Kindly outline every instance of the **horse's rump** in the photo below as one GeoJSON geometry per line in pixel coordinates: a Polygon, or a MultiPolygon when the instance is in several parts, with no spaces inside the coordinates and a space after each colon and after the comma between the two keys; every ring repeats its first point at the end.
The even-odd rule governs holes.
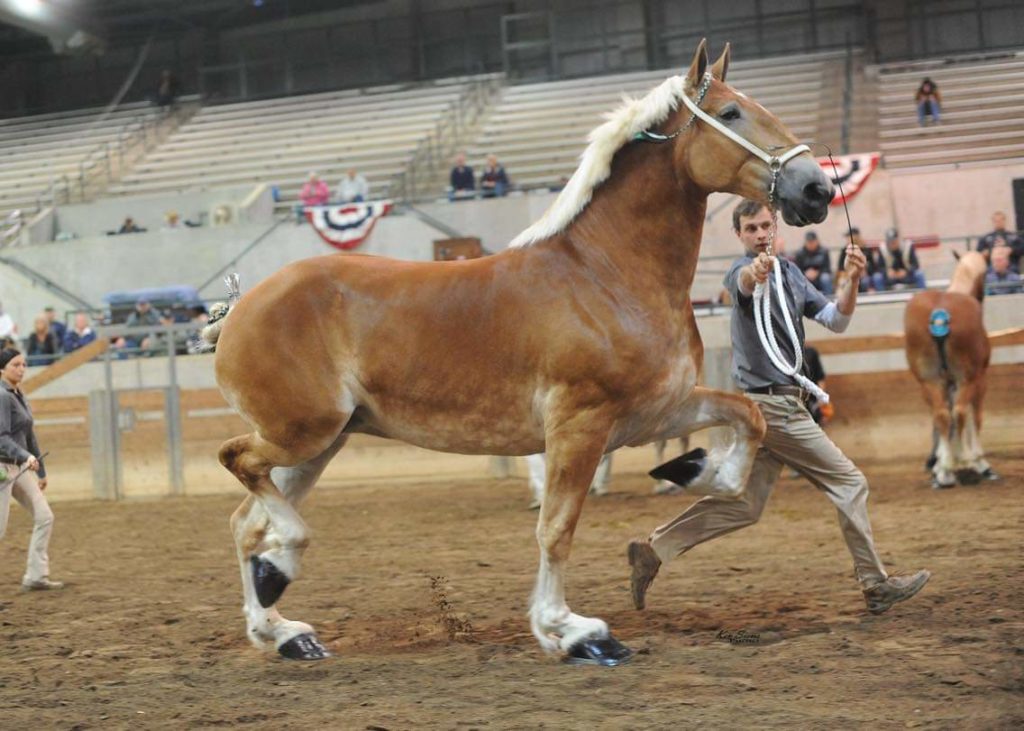
{"type": "Polygon", "coordinates": [[[917,294],[908,303],[905,313],[905,345],[910,369],[919,380],[960,380],[974,377],[979,369],[987,368],[990,349],[983,323],[981,303],[972,296],[954,292],[925,291],[917,294]],[[932,325],[943,318],[941,312],[948,316],[945,328],[932,325]]]}

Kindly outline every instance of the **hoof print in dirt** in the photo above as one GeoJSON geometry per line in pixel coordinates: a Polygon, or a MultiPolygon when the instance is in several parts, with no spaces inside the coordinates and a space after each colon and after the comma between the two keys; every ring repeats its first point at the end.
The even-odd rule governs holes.
{"type": "Polygon", "coordinates": [[[287,576],[269,561],[252,555],[251,560],[255,589],[260,605],[265,608],[273,606],[284,592],[290,582],[287,576]]]}
{"type": "Polygon", "coordinates": [[[312,633],[305,633],[296,636],[281,645],[278,649],[279,654],[286,659],[295,660],[304,660],[308,661],[324,659],[333,656],[312,633]]]}
{"type": "Polygon", "coordinates": [[[565,660],[566,664],[577,665],[617,666],[629,662],[635,654],[632,650],[610,635],[604,638],[592,638],[581,640],[570,647],[565,660]]]}
{"type": "Polygon", "coordinates": [[[648,474],[656,480],[666,480],[684,488],[701,473],[707,464],[707,452],[702,448],[698,448],[688,452],[653,469],[648,474]]]}

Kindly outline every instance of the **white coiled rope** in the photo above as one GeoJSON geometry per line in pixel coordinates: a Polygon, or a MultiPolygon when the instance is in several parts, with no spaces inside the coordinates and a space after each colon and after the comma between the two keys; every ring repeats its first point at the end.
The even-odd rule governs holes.
{"type": "MultiPolygon", "coordinates": [[[[785,375],[793,378],[803,388],[808,391],[821,403],[829,403],[829,395],[810,379],[802,374],[803,357],[802,350],[785,298],[781,263],[777,259],[773,267],[777,297],[796,360],[792,365],[788,363],[776,340],[771,313],[771,295],[770,278],[756,284],[754,291],[754,314],[756,327],[761,344],[775,367],[785,375]]],[[[770,240],[767,254],[771,255],[772,248],[770,240]]]]}

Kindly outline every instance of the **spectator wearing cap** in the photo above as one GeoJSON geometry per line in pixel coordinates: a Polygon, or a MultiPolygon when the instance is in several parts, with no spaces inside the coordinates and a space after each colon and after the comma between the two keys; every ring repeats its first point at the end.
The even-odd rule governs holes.
{"type": "Polygon", "coordinates": [[[813,286],[825,295],[831,295],[833,291],[832,271],[829,252],[821,244],[816,232],[808,231],[805,235],[805,244],[795,255],[794,262],[813,286]]]}
{"type": "MultiPolygon", "coordinates": [[[[134,309],[125,322],[126,327],[153,326],[158,326],[162,323],[160,316],[152,307],[147,298],[139,298],[134,309]]],[[[148,333],[141,336],[135,335],[126,339],[125,344],[131,347],[136,347],[143,351],[150,352],[154,345],[156,333],[148,333]]]]}
{"type": "Polygon", "coordinates": [[[896,285],[908,285],[918,289],[924,289],[926,285],[924,276],[919,264],[913,244],[909,244],[905,247],[902,246],[897,229],[889,228],[885,234],[885,250],[884,255],[889,258],[886,270],[886,282],[889,287],[896,285]]]}
{"type": "MultiPolygon", "coordinates": [[[[861,279],[858,291],[863,292],[885,291],[885,276],[886,264],[880,250],[876,247],[865,247],[859,228],[854,226],[846,233],[847,245],[851,244],[860,248],[866,256],[866,266],[864,274],[861,279]]],[[[845,266],[845,246],[838,261],[838,271],[843,271],[845,266]]]]}

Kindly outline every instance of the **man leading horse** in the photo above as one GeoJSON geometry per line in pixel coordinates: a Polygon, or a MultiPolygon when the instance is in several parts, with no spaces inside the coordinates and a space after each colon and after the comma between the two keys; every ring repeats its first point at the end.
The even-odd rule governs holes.
{"type": "MultiPolygon", "coordinates": [[[[662,565],[699,544],[757,522],[784,464],[806,477],[836,505],[844,539],[853,558],[856,577],[861,586],[870,613],[878,614],[915,595],[928,581],[930,572],[923,570],[908,576],[888,576],[875,547],[867,509],[868,485],[866,478],[814,421],[805,404],[811,394],[780,369],[763,347],[755,323],[755,287],[766,282],[775,266],[782,267],[783,298],[789,310],[788,317],[781,310],[779,293],[770,292],[772,322],[793,322],[798,347],[804,348],[803,316],[810,318],[836,333],[846,330],[855,307],[859,282],[866,265],[865,255],[854,245],[847,246],[844,270],[848,275],[838,288],[836,302],[831,302],[809,282],[797,266],[785,259],[769,255],[776,224],[772,212],[760,201],[744,200],[733,211],[733,228],[746,253],[731,266],[723,283],[735,302],[731,317],[734,381],[758,405],[768,427],[743,494],[737,500],[708,495],[669,522],[655,529],[648,540],[631,541],[628,550],[633,601],[637,609],[644,609],[646,593],[662,565]]],[[[782,337],[778,342],[788,363],[798,363],[792,342],[782,337]]]]}

